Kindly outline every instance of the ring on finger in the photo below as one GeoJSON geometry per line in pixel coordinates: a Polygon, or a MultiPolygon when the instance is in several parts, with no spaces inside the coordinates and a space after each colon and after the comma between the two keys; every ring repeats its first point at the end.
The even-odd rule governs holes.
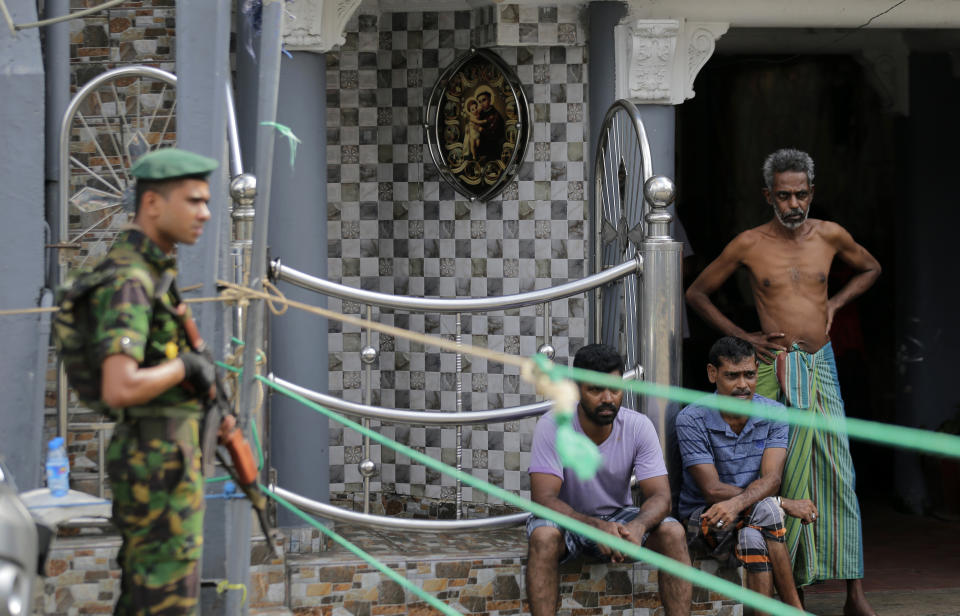
{"type": "Polygon", "coordinates": [[[716,523],[716,527],[718,528],[722,528],[724,526],[724,522],[725,521],[721,520],[716,523]]]}

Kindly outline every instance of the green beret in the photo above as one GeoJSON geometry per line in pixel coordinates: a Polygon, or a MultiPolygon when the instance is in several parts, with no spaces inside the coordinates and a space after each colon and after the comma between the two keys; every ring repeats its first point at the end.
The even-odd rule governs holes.
{"type": "Polygon", "coordinates": [[[130,172],[133,177],[144,180],[167,180],[185,176],[200,175],[208,174],[218,167],[218,162],[211,158],[177,148],[163,148],[146,154],[139,158],[131,167],[130,172]]]}

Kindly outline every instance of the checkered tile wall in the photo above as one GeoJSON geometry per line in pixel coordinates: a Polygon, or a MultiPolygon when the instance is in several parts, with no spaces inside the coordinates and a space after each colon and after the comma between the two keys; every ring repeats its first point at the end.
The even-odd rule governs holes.
{"type": "MultiPolygon", "coordinates": [[[[532,9],[506,4],[473,11],[392,13],[355,16],[347,26],[345,45],[327,55],[328,230],[330,279],[351,286],[401,295],[452,297],[507,295],[552,286],[585,276],[586,83],[582,26],[568,7],[532,9]],[[517,45],[492,47],[518,75],[530,104],[534,130],[518,177],[496,198],[486,203],[469,203],[442,181],[428,153],[423,125],[426,101],[442,70],[473,45],[487,45],[506,38],[517,45]]],[[[381,353],[372,373],[373,405],[456,413],[456,355],[426,350],[420,345],[374,333],[371,343],[381,353]]],[[[527,470],[534,419],[462,429],[462,456],[464,469],[501,487],[529,496],[527,470]]],[[[462,342],[520,355],[532,355],[543,341],[544,323],[541,306],[506,312],[462,315],[462,342]]],[[[462,375],[463,411],[500,408],[537,401],[530,387],[521,382],[517,369],[464,355],[462,375]]],[[[454,497],[454,481],[391,451],[374,445],[372,458],[379,466],[371,490],[450,500],[454,497]]],[[[330,328],[330,394],[362,403],[366,375],[358,351],[367,344],[366,333],[334,323],[330,328]]],[[[352,493],[361,489],[362,436],[333,423],[330,432],[331,491],[352,493]]],[[[456,429],[373,424],[377,430],[448,464],[456,464],[456,429]]],[[[573,298],[551,304],[550,330],[560,363],[585,342],[585,299],[573,298]]],[[[373,308],[374,320],[453,339],[457,332],[455,315],[416,314],[373,308]]],[[[330,300],[331,309],[366,316],[366,306],[330,300]]],[[[465,487],[465,502],[491,502],[483,493],[465,487]]]]}

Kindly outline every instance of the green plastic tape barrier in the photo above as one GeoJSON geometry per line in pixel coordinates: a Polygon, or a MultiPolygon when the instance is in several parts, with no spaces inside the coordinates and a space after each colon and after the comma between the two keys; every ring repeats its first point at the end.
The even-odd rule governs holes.
{"type": "Polygon", "coordinates": [[[282,124],[270,121],[263,121],[259,124],[263,126],[270,126],[276,129],[281,135],[287,139],[290,151],[290,167],[294,168],[297,146],[302,142],[293,132],[290,128],[282,124]]]}
{"type": "MultiPolygon", "coordinates": [[[[643,395],[664,398],[686,403],[694,402],[720,410],[748,416],[758,416],[825,431],[848,434],[852,437],[898,447],[960,458],[960,437],[918,429],[850,418],[830,419],[808,411],[767,407],[731,397],[708,395],[701,391],[640,381],[626,381],[619,377],[587,370],[556,365],[538,354],[534,359],[541,371],[553,380],[568,378],[582,382],[628,390],[643,395]]],[[[259,375],[257,379],[274,389],[386,446],[390,447],[423,465],[454,477],[464,483],[538,516],[555,522],[561,527],[617,550],[633,559],[646,562],[665,572],[687,580],[755,608],[779,616],[793,616],[805,613],[778,601],[680,563],[660,554],[606,533],[457,470],[349,420],[259,375]]],[[[570,424],[571,415],[558,414],[557,444],[562,463],[573,470],[581,478],[593,476],[601,462],[595,446],[589,439],[576,433],[570,424]],[[577,436],[587,440],[585,444],[577,436]]],[[[309,521],[310,517],[294,508],[298,515],[309,521]]],[[[280,500],[278,496],[268,492],[271,497],[280,500]]]]}
{"type": "MultiPolygon", "coordinates": [[[[760,610],[768,612],[776,616],[801,616],[804,612],[775,600],[689,566],[620,538],[611,535],[495,486],[440,462],[411,448],[401,444],[321,406],[294,392],[258,375],[257,379],[274,389],[316,411],[398,452],[423,465],[458,479],[463,483],[485,492],[510,504],[530,512],[539,517],[553,521],[563,528],[615,549],[636,560],[646,562],[665,572],[682,578],[760,610]]],[[[622,383],[621,379],[612,380],[622,383]]]]}
{"type": "Polygon", "coordinates": [[[296,515],[331,538],[336,542],[380,571],[395,582],[423,599],[434,608],[449,616],[460,616],[458,612],[385,565],[375,558],[341,536],[331,529],[318,522],[284,499],[261,484],[258,484],[260,488],[268,497],[272,498],[296,515]]]}
{"type": "Polygon", "coordinates": [[[593,478],[602,463],[602,457],[595,443],[584,435],[576,432],[571,425],[572,414],[557,413],[555,419],[557,424],[556,437],[556,447],[562,466],[572,469],[580,480],[587,480],[593,478]]]}
{"type": "Polygon", "coordinates": [[[553,376],[631,391],[642,395],[698,404],[737,414],[762,417],[799,426],[807,426],[818,430],[832,432],[896,447],[960,458],[960,436],[897,425],[852,418],[837,419],[825,417],[809,411],[787,408],[785,412],[780,408],[757,404],[728,396],[716,396],[700,391],[642,381],[624,380],[619,377],[588,370],[563,366],[538,360],[538,365],[546,366],[544,371],[553,376]]]}
{"type": "MultiPolygon", "coordinates": [[[[555,412],[554,417],[557,427],[555,437],[556,448],[562,465],[567,468],[571,468],[580,480],[587,480],[593,478],[602,463],[602,457],[596,444],[588,437],[575,431],[572,427],[572,418],[577,408],[573,408],[566,412],[555,412]]],[[[549,372],[551,361],[541,354],[536,354],[533,359],[539,370],[552,382],[562,381],[562,378],[549,372]]]]}

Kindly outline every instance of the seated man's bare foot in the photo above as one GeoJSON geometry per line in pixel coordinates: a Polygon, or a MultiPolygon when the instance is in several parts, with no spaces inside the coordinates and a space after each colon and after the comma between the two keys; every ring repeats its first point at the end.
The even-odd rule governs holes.
{"type": "Polygon", "coordinates": [[[843,609],[844,616],[878,616],[863,594],[856,597],[848,596],[843,609]]]}

